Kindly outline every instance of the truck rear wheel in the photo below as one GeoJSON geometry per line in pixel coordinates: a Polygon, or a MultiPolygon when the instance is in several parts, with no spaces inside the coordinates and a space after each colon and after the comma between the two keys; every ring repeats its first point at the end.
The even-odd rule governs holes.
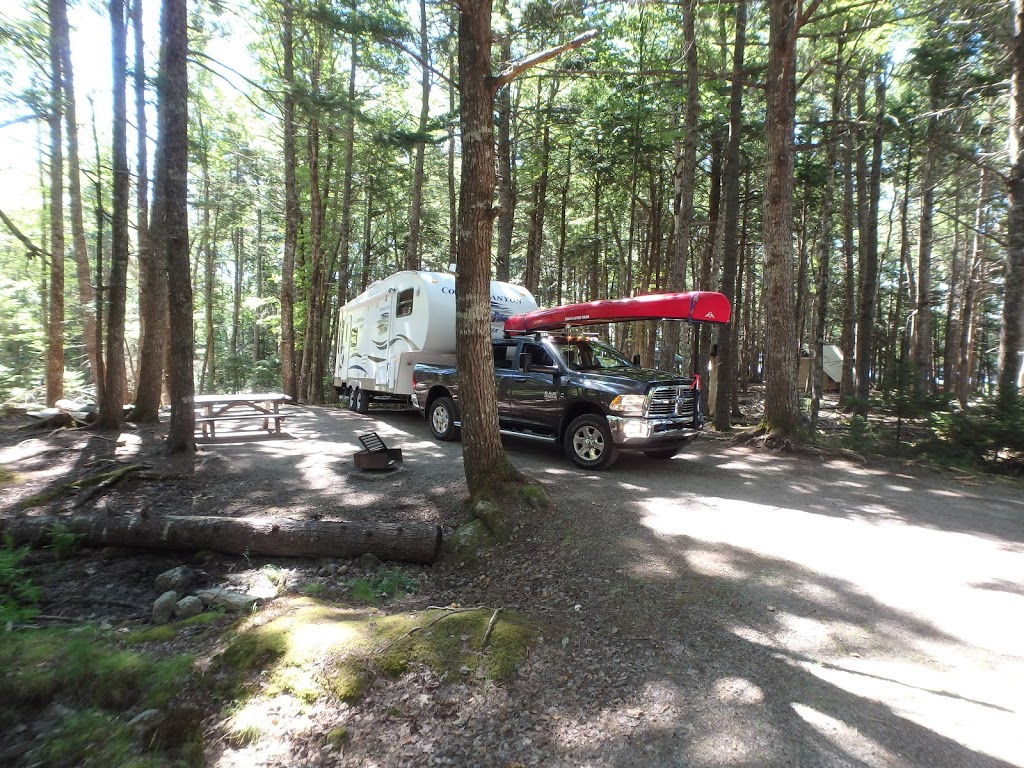
{"type": "Polygon", "coordinates": [[[455,423],[456,419],[454,403],[451,398],[445,396],[435,399],[431,404],[428,411],[427,418],[432,433],[435,438],[442,441],[452,441],[458,437],[458,428],[455,423]]]}
{"type": "Polygon", "coordinates": [[[618,450],[613,443],[607,422],[604,417],[596,414],[585,414],[576,418],[570,425],[564,436],[564,448],[569,458],[578,466],[586,469],[599,470],[609,468],[618,459],[618,450]]]}

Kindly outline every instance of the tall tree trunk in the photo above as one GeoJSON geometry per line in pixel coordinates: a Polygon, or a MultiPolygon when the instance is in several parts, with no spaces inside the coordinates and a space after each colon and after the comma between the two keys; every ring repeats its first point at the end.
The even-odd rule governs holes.
{"type": "MultiPolygon", "coordinates": [[[[447,175],[448,207],[448,230],[449,234],[448,259],[445,268],[457,263],[458,243],[458,184],[455,169],[456,145],[456,122],[450,119],[448,129],[447,175]]],[[[457,57],[452,57],[450,68],[449,87],[449,115],[457,115],[457,57]]]]}
{"type": "MultiPolygon", "coordinates": [[[[300,392],[307,403],[323,404],[323,382],[316,374],[317,362],[322,360],[321,347],[328,282],[323,238],[327,202],[330,193],[329,182],[329,169],[322,169],[322,142],[319,118],[314,114],[310,119],[307,137],[309,185],[309,263],[307,272],[309,280],[300,374],[300,392]]],[[[319,83],[319,66],[314,65],[313,84],[319,83]]]]}
{"type": "Polygon", "coordinates": [[[66,24],[66,10],[63,0],[48,0],[48,12],[50,24],[50,103],[49,126],[50,130],[49,207],[50,253],[49,288],[46,317],[47,339],[46,366],[46,403],[52,407],[63,395],[63,380],[65,360],[64,343],[65,304],[64,299],[64,255],[65,245],[63,193],[63,81],[61,55],[62,23],[66,24]]]}
{"type": "Polygon", "coordinates": [[[970,396],[974,389],[974,374],[971,364],[976,332],[975,313],[985,241],[983,229],[987,195],[987,166],[982,165],[978,186],[978,195],[974,218],[973,239],[969,269],[966,273],[960,325],[961,338],[959,347],[960,357],[957,396],[962,408],[967,408],[970,396]]]}
{"type": "Polygon", "coordinates": [[[1011,97],[1009,127],[1010,169],[1008,187],[1006,274],[1004,289],[1003,313],[999,344],[998,395],[1001,404],[1007,405],[1020,399],[1022,362],[1024,364],[1024,3],[1020,0],[1014,0],[1014,33],[1011,50],[1011,97]]]}
{"type": "MultiPolygon", "coordinates": [[[[967,239],[961,226],[962,194],[958,187],[954,204],[953,227],[953,245],[950,255],[949,289],[946,303],[944,340],[942,358],[943,393],[958,393],[959,366],[960,356],[959,352],[961,307],[963,274],[965,270],[962,265],[968,258],[963,244],[967,239]]],[[[954,175],[960,176],[962,172],[962,163],[958,161],[954,175]]]]}
{"type": "Polygon", "coordinates": [[[934,243],[934,226],[937,149],[939,137],[939,120],[937,113],[939,108],[937,75],[933,75],[928,86],[932,96],[930,102],[931,110],[926,123],[924,143],[919,170],[921,200],[920,204],[917,267],[916,319],[913,352],[913,359],[916,366],[915,377],[915,387],[920,394],[927,394],[933,390],[934,378],[933,357],[932,282],[932,251],[934,243]]]}
{"type": "Polygon", "coordinates": [[[153,250],[148,213],[148,167],[145,62],[144,58],[142,0],[133,0],[133,25],[135,48],[134,74],[136,107],[135,112],[138,138],[136,199],[137,205],[138,254],[140,277],[140,322],[141,328],[139,375],[134,408],[130,418],[140,422],[158,422],[163,383],[167,336],[167,277],[165,257],[160,256],[153,250]]]}
{"type": "Polygon", "coordinates": [[[234,259],[234,274],[232,298],[232,316],[231,333],[229,349],[230,355],[236,368],[238,364],[236,359],[239,353],[242,293],[244,270],[244,228],[235,226],[232,233],[232,247],[234,259]]]}
{"type": "Polygon", "coordinates": [[[366,194],[365,205],[366,210],[363,225],[363,239],[361,259],[361,278],[360,293],[366,290],[368,286],[373,251],[372,234],[373,208],[373,185],[367,185],[365,189],[366,194]]]}
{"type": "MultiPolygon", "coordinates": [[[[884,71],[880,64],[875,83],[875,116],[872,122],[870,170],[866,167],[868,163],[866,142],[858,154],[859,174],[858,194],[860,200],[858,222],[861,264],[859,286],[859,310],[857,330],[856,375],[857,387],[856,414],[867,416],[869,395],[871,384],[875,314],[879,266],[878,239],[878,227],[886,88],[884,71]]],[[[867,80],[860,85],[858,98],[861,120],[867,123],[866,106],[867,80]]]]}
{"type": "Polygon", "coordinates": [[[764,296],[773,316],[766,329],[765,365],[766,381],[764,428],[771,433],[786,436],[796,432],[799,422],[796,376],[798,341],[796,337],[793,301],[793,248],[792,235],[793,157],[794,153],[796,41],[798,26],[796,0],[769,0],[769,52],[766,97],[767,136],[764,217],[764,245],[765,257],[764,296]]]}
{"type": "Polygon", "coordinates": [[[856,364],[856,286],[854,244],[854,213],[855,201],[852,151],[849,142],[842,149],[843,173],[843,245],[844,267],[843,292],[843,315],[840,341],[843,357],[843,361],[840,386],[840,402],[849,403],[856,395],[856,382],[855,378],[856,364]]]}
{"type": "Polygon", "coordinates": [[[294,64],[293,38],[294,10],[293,0],[282,0],[282,44],[283,76],[285,92],[283,98],[283,143],[285,199],[285,224],[280,295],[281,323],[280,356],[281,360],[283,393],[297,400],[299,391],[296,378],[294,312],[295,290],[294,275],[300,216],[296,175],[297,156],[296,139],[294,64]]]}
{"type": "Polygon", "coordinates": [[[158,144],[154,208],[157,212],[154,218],[162,236],[156,244],[160,261],[166,265],[168,276],[169,306],[168,384],[171,403],[171,417],[165,450],[169,453],[191,453],[195,451],[193,358],[195,350],[193,318],[193,295],[190,277],[187,204],[188,159],[187,0],[164,0],[161,27],[160,75],[158,82],[158,144]]]}
{"type": "MultiPolygon", "coordinates": [[[[721,292],[735,305],[738,272],[741,163],[740,147],[743,127],[743,74],[746,38],[746,0],[738,0],[735,6],[735,39],[730,90],[729,127],[723,174],[724,217],[721,292]]],[[[734,322],[718,329],[717,378],[716,401],[714,405],[714,423],[717,430],[724,431],[731,427],[731,403],[736,387],[737,369],[738,313],[734,312],[734,322]]]]}
{"type": "MultiPolygon", "coordinates": [[[[818,261],[816,276],[816,296],[811,345],[812,357],[810,368],[810,387],[811,397],[810,420],[812,433],[817,427],[823,384],[823,360],[829,296],[830,259],[833,245],[832,230],[835,173],[838,160],[837,131],[831,127],[826,130],[824,140],[826,144],[826,175],[822,195],[818,261]]],[[[831,105],[831,120],[837,125],[842,117],[842,86],[844,78],[845,35],[837,41],[831,105]]]]}
{"type": "MultiPolygon", "coordinates": [[[[717,264],[720,247],[719,234],[720,230],[719,223],[722,217],[722,177],[724,162],[725,139],[721,130],[717,128],[710,142],[711,163],[710,170],[710,186],[708,196],[708,213],[707,236],[701,259],[699,278],[695,287],[699,290],[716,290],[715,276],[721,272],[717,264]]],[[[691,363],[691,370],[703,374],[710,369],[712,328],[710,324],[702,323],[697,326],[694,335],[691,363]]],[[[708,377],[704,377],[701,381],[702,398],[707,396],[708,377]]]]}
{"type": "Polygon", "coordinates": [[[253,357],[254,362],[259,363],[262,359],[262,335],[261,324],[263,308],[262,304],[264,285],[263,231],[263,219],[262,198],[256,212],[256,241],[254,246],[255,268],[255,286],[257,302],[257,307],[254,313],[254,320],[252,329],[253,357]]]}
{"type": "Polygon", "coordinates": [[[82,195],[77,108],[67,15],[66,0],[54,0],[53,6],[59,18],[57,19],[60,42],[64,113],[66,123],[69,183],[68,187],[71,225],[81,315],[86,353],[90,369],[90,378],[95,385],[102,367],[98,359],[98,347],[96,333],[96,317],[93,304],[90,264],[85,234],[82,195]]]}
{"type": "Polygon", "coordinates": [[[96,319],[95,341],[98,352],[97,357],[97,402],[102,402],[104,397],[105,367],[102,354],[103,340],[103,302],[102,298],[104,283],[104,233],[106,218],[103,202],[102,160],[96,124],[95,110],[93,105],[91,117],[94,158],[96,171],[94,180],[95,208],[94,214],[96,231],[94,277],[94,315],[96,319]]]}
{"type": "MultiPolygon", "coordinates": [[[[686,267],[690,254],[690,244],[693,215],[693,204],[696,167],[696,147],[698,120],[700,114],[698,57],[695,28],[696,0],[684,0],[683,38],[686,85],[686,102],[682,128],[683,138],[681,147],[677,142],[674,177],[675,203],[674,213],[675,217],[673,249],[669,264],[668,291],[673,292],[685,291],[686,286],[686,267]]],[[[680,343],[680,323],[666,323],[664,328],[661,355],[658,365],[661,370],[672,371],[677,369],[676,358],[680,343]]]]}
{"type": "Polygon", "coordinates": [[[493,221],[496,213],[493,206],[495,178],[493,127],[494,87],[491,71],[491,0],[460,0],[459,6],[459,78],[461,99],[462,173],[459,203],[456,348],[462,393],[462,446],[467,482],[471,493],[515,479],[519,475],[506,458],[498,429],[497,402],[490,345],[490,265],[493,221]]]}
{"type": "Polygon", "coordinates": [[[568,200],[572,175],[572,148],[571,140],[567,148],[565,175],[560,193],[559,239],[558,239],[556,284],[555,307],[563,304],[563,294],[566,248],[568,239],[568,200]]]}
{"type": "MultiPolygon", "coordinates": [[[[515,210],[517,199],[513,162],[512,133],[513,114],[512,83],[496,93],[497,150],[498,222],[498,237],[495,269],[496,279],[503,281],[509,281],[515,210]]],[[[501,41],[501,53],[503,66],[511,62],[511,40],[506,34],[501,41]]],[[[532,292],[536,291],[536,286],[530,287],[530,268],[528,251],[526,286],[532,292]]]]}
{"type": "MultiPolygon", "coordinates": [[[[526,266],[524,283],[526,288],[535,295],[539,292],[541,259],[544,240],[544,226],[546,213],[549,178],[550,148],[550,123],[545,115],[542,131],[540,154],[540,172],[531,190],[531,198],[530,223],[527,241],[526,266]]],[[[541,92],[539,83],[537,93],[541,92]]],[[[537,115],[542,114],[538,108],[537,115]]]]}
{"type": "Polygon", "coordinates": [[[424,162],[429,116],[429,106],[431,86],[431,72],[426,0],[419,1],[420,28],[421,102],[417,139],[415,143],[412,184],[408,224],[409,229],[405,250],[405,270],[419,270],[421,263],[421,230],[424,175],[424,162]]]}
{"type": "MultiPolygon", "coordinates": [[[[353,191],[355,130],[355,110],[351,109],[346,113],[343,132],[344,154],[342,178],[341,222],[339,238],[340,259],[338,269],[338,307],[343,306],[347,302],[351,268],[349,251],[351,247],[352,235],[353,191]]],[[[353,35],[351,42],[350,53],[348,91],[348,101],[350,105],[355,105],[358,62],[358,39],[353,35]]]]}
{"type": "Polygon", "coordinates": [[[127,48],[124,0],[110,0],[109,9],[112,33],[112,67],[113,101],[112,134],[113,168],[111,244],[111,264],[107,295],[108,311],[104,397],[100,405],[97,426],[107,429],[119,429],[123,423],[126,397],[125,332],[129,246],[128,226],[130,182],[127,154],[126,55],[127,48]]]}

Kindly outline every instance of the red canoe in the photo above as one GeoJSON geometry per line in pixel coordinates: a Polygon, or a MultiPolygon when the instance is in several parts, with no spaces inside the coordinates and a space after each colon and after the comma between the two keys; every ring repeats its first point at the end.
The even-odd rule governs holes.
{"type": "Polygon", "coordinates": [[[731,308],[728,300],[722,293],[697,291],[693,292],[654,294],[568,305],[538,310],[513,316],[504,322],[505,332],[516,333],[561,329],[566,326],[575,326],[657,319],[684,320],[695,322],[727,323],[731,315],[731,308]]]}

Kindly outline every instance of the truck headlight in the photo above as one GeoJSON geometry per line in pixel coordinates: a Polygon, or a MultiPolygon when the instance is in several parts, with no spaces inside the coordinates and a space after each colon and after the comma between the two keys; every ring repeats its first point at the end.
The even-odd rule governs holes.
{"type": "Polygon", "coordinates": [[[615,397],[609,405],[610,410],[617,413],[642,413],[644,407],[646,403],[646,395],[620,395],[615,397]]]}
{"type": "Polygon", "coordinates": [[[637,420],[625,420],[623,429],[623,433],[626,438],[640,438],[645,439],[650,437],[650,432],[651,424],[645,420],[637,420]]]}

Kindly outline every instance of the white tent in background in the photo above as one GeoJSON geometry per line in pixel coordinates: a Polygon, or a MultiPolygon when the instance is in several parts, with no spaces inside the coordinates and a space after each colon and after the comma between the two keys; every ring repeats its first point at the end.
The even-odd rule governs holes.
{"type": "MultiPolygon", "coordinates": [[[[823,376],[822,387],[823,391],[838,391],[842,379],[843,355],[839,347],[829,344],[825,344],[822,349],[823,365],[823,376]]],[[[799,375],[798,381],[800,388],[805,390],[809,389],[810,382],[811,358],[802,356],[800,360],[799,375]]]]}

